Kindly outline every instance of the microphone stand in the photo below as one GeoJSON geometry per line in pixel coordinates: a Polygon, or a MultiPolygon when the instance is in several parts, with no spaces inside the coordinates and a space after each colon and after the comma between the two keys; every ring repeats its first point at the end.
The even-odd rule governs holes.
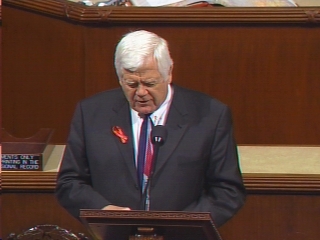
{"type": "MultiPolygon", "coordinates": [[[[150,187],[156,164],[157,156],[158,158],[159,147],[161,146],[161,142],[155,142],[154,145],[154,149],[152,161],[151,165],[151,169],[150,174],[147,180],[146,184],[142,193],[142,201],[140,205],[140,209],[143,210],[147,210],[146,207],[147,194],[150,193],[150,187]]],[[[150,194],[149,195],[150,197],[150,194]]]]}
{"type": "MultiPolygon", "coordinates": [[[[142,192],[140,207],[141,211],[142,210],[149,210],[149,207],[146,209],[146,201],[148,194],[150,198],[150,188],[155,169],[159,151],[160,145],[161,147],[164,143],[166,139],[167,135],[167,131],[165,127],[161,125],[156,125],[158,126],[153,126],[152,134],[151,135],[151,139],[154,146],[153,152],[153,156],[151,165],[150,174],[148,178],[144,188],[142,192]]],[[[150,200],[149,203],[150,205],[150,200]]]]}

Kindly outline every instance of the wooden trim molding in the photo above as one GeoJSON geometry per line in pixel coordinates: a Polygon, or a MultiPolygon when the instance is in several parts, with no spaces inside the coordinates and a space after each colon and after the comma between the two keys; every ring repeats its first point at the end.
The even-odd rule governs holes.
{"type": "Polygon", "coordinates": [[[16,7],[73,21],[84,23],[99,23],[104,22],[109,24],[116,23],[170,23],[186,23],[184,24],[196,23],[284,23],[320,24],[320,7],[258,7],[254,8],[236,7],[207,7],[201,8],[173,7],[91,7],[65,0],[48,0],[44,1],[16,0],[4,0],[3,3],[4,6],[16,7]]]}
{"type": "MultiPolygon", "coordinates": [[[[288,174],[290,175],[282,174],[243,174],[244,183],[248,192],[254,193],[261,192],[275,193],[310,194],[320,194],[320,174],[306,175],[308,174],[288,174]]],[[[16,172],[4,171],[2,174],[2,189],[3,193],[8,192],[23,192],[46,191],[53,192],[55,188],[57,172],[16,172]]]]}
{"type": "Polygon", "coordinates": [[[303,194],[303,193],[318,194],[320,193],[320,174],[260,174],[243,174],[244,183],[248,192],[272,192],[276,193],[280,192],[284,193],[303,194]]]}
{"type": "Polygon", "coordinates": [[[55,172],[16,172],[2,171],[2,193],[9,192],[19,192],[48,191],[52,192],[55,189],[57,173],[55,172]]]}

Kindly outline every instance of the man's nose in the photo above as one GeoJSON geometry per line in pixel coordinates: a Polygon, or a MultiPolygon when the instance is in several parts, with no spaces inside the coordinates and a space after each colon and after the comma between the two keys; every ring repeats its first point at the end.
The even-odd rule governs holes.
{"type": "Polygon", "coordinates": [[[136,91],[136,95],[141,96],[147,95],[148,93],[147,89],[144,85],[140,83],[137,88],[136,91]]]}

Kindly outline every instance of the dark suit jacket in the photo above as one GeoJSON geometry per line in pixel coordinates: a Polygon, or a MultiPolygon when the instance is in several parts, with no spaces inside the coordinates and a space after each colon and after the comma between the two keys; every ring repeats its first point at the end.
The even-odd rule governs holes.
{"type": "MultiPolygon", "coordinates": [[[[216,224],[220,226],[233,216],[238,209],[244,204],[245,192],[239,168],[237,150],[233,135],[232,119],[229,108],[218,101],[204,94],[179,87],[174,84],[174,94],[173,99],[166,123],[168,134],[165,144],[160,148],[152,183],[150,196],[151,202],[150,210],[187,211],[210,212],[216,224]]],[[[61,205],[67,209],[73,216],[79,217],[79,209],[100,209],[110,204],[138,209],[141,195],[138,183],[134,157],[133,138],[129,105],[120,88],[103,92],[82,101],[78,104],[72,122],[69,137],[57,181],[56,195],[61,205]],[[128,143],[121,143],[120,139],[112,133],[113,126],[119,126],[128,137],[128,143]]]]}

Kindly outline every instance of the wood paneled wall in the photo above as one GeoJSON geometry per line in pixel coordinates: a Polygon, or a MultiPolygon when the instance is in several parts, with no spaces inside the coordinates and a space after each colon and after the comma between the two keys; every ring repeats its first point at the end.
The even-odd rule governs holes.
{"type": "MultiPolygon", "coordinates": [[[[60,0],[35,1],[23,0],[4,0],[2,10],[2,72],[2,126],[16,137],[29,137],[42,128],[55,128],[54,143],[65,143],[75,104],[81,99],[100,91],[118,86],[113,64],[113,57],[115,45],[122,35],[131,30],[146,29],[155,32],[168,40],[174,62],[174,83],[207,93],[228,104],[233,111],[236,138],[239,144],[319,144],[320,134],[320,82],[319,77],[320,47],[320,21],[319,8],[271,8],[255,9],[211,8],[199,9],[177,8],[90,8],[60,0]]],[[[244,179],[249,192],[247,203],[237,216],[219,230],[225,239],[258,240],[274,239],[307,240],[320,239],[319,220],[319,180],[297,179],[292,187],[292,179],[280,178],[248,177],[244,179]]],[[[41,173],[40,177],[27,173],[25,178],[19,174],[23,181],[16,185],[17,177],[4,172],[1,216],[3,236],[43,223],[52,223],[77,232],[85,232],[81,224],[69,216],[57,203],[53,195],[56,174],[41,173]]]]}
{"type": "Polygon", "coordinates": [[[145,29],[155,32],[168,40],[174,62],[174,82],[180,85],[207,93],[228,104],[233,111],[236,138],[239,144],[319,144],[320,134],[320,94],[319,66],[320,58],[320,29],[318,8],[265,8],[261,9],[205,8],[201,9],[175,8],[87,8],[81,5],[61,1],[49,0],[44,4],[27,1],[5,0],[3,10],[3,107],[3,127],[17,137],[29,137],[43,127],[55,129],[54,143],[65,143],[68,132],[70,120],[76,103],[81,99],[100,91],[118,86],[113,64],[114,48],[121,36],[130,30],[145,29]]]}
{"type": "MultiPolygon", "coordinates": [[[[320,239],[320,230],[319,226],[320,218],[320,175],[296,175],[244,174],[244,181],[248,194],[246,203],[233,219],[219,229],[224,240],[274,240],[278,239],[291,240],[313,240],[320,239]]],[[[56,173],[51,172],[28,172],[24,173],[6,172],[3,177],[3,187],[2,202],[5,207],[1,210],[2,218],[6,220],[2,223],[3,238],[12,232],[17,233],[39,224],[56,224],[75,233],[81,232],[88,234],[85,228],[76,220],[69,215],[63,208],[58,205],[53,193],[55,185],[56,173]]]]}

